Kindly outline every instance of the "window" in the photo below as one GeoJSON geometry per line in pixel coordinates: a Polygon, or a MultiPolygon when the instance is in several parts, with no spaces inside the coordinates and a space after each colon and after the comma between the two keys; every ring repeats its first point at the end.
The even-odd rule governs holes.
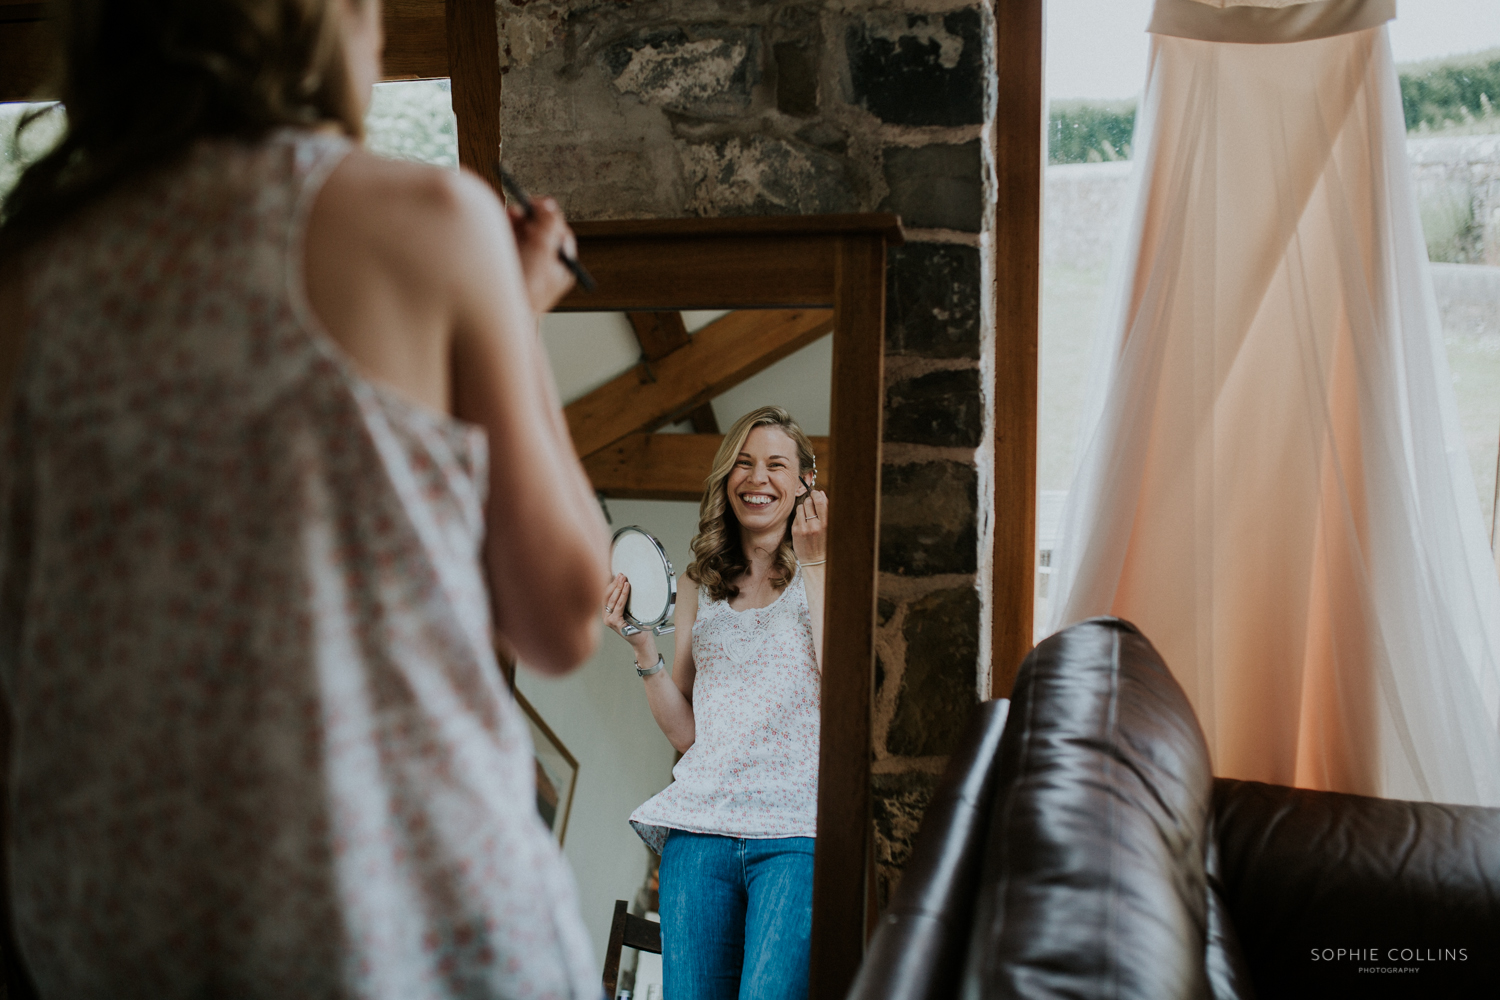
{"type": "MultiPolygon", "coordinates": [[[[457,122],[451,107],[450,82],[446,79],[383,83],[375,86],[371,106],[366,117],[367,148],[382,155],[453,168],[458,166],[457,122]]],[[[0,198],[10,190],[27,164],[41,156],[59,138],[65,121],[61,108],[48,114],[18,136],[17,130],[26,112],[52,104],[0,103],[0,198]]]]}
{"type": "Polygon", "coordinates": [[[12,188],[27,165],[39,158],[56,142],[64,125],[64,117],[60,108],[50,102],[44,104],[30,103],[0,103],[0,198],[4,197],[12,188]],[[46,107],[56,108],[19,134],[18,129],[25,115],[29,112],[46,107]]]}
{"type": "Polygon", "coordinates": [[[1077,439],[1086,406],[1094,336],[1103,302],[1110,261],[1117,245],[1130,194],[1132,139],[1136,104],[1146,73],[1148,41],[1144,28],[1150,16],[1151,0],[1050,0],[1047,10],[1048,161],[1044,202],[1041,331],[1039,377],[1036,627],[1044,628],[1049,612],[1051,552],[1059,533],[1061,513],[1077,457],[1077,439]]]}
{"type": "Polygon", "coordinates": [[[458,166],[457,120],[452,109],[450,80],[445,79],[382,83],[375,86],[371,105],[365,119],[366,145],[371,151],[385,156],[453,168],[458,166]]]}
{"type": "MultiPolygon", "coordinates": [[[[1500,46],[1473,52],[1474,44],[1500,45],[1500,29],[1491,9],[1481,18],[1472,23],[1455,18],[1446,31],[1420,34],[1405,42],[1422,61],[1402,65],[1402,92],[1408,132],[1408,153],[1466,442],[1493,548],[1497,483],[1497,456],[1500,452],[1500,46]]],[[[1402,55],[1403,36],[1393,25],[1392,34],[1398,57],[1402,55]]]]}
{"type": "MultiPolygon", "coordinates": [[[[1036,625],[1040,630],[1047,620],[1052,549],[1077,455],[1077,439],[1087,400],[1093,345],[1109,268],[1128,206],[1136,100],[1146,74],[1151,0],[1052,0],[1048,7],[1047,84],[1050,102],[1049,145],[1043,241],[1043,299],[1039,383],[1036,625]]],[[[1404,5],[1388,29],[1400,73],[1411,165],[1462,423],[1485,521],[1493,533],[1500,447],[1500,19],[1493,17],[1493,0],[1446,0],[1444,4],[1404,5]]]]}

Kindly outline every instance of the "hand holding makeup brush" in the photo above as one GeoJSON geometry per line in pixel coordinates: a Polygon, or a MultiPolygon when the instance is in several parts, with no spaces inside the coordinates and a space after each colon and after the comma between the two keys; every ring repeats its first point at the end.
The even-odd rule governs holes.
{"type": "Polygon", "coordinates": [[[506,206],[514,233],[529,302],[534,313],[538,316],[548,313],[574,285],[574,276],[562,262],[560,255],[576,253],[576,241],[555,201],[549,198],[541,198],[531,203],[531,213],[527,213],[514,204],[506,206]]]}
{"type": "MultiPolygon", "coordinates": [[[[497,163],[499,179],[508,197],[508,209],[513,219],[535,220],[538,216],[537,205],[503,165],[497,163]]],[[[569,230],[568,242],[557,250],[556,258],[574,277],[584,292],[595,291],[596,285],[591,275],[578,261],[576,241],[569,230]]],[[[554,199],[546,198],[542,200],[553,211],[561,213],[554,199]]]]}

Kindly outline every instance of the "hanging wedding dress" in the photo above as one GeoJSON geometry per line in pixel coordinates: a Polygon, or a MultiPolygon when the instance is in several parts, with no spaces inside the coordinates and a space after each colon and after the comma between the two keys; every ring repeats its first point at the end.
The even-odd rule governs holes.
{"type": "Polygon", "coordinates": [[[1053,628],[1106,612],[1134,621],[1159,648],[1194,702],[1220,775],[1397,798],[1500,806],[1500,589],[1465,452],[1407,164],[1401,99],[1384,23],[1394,15],[1394,0],[1156,0],[1148,79],[1137,123],[1135,213],[1115,278],[1077,471],[1054,560],[1053,628]]]}

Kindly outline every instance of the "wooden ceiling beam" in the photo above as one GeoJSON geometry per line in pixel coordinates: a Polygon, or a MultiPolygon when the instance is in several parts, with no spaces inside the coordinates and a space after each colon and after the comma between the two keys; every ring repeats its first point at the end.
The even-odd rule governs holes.
{"type": "Polygon", "coordinates": [[[689,344],[690,337],[680,312],[672,311],[627,312],[644,357],[648,361],[657,361],[674,351],[689,344]]]}
{"type": "Polygon", "coordinates": [[[750,310],[733,312],[710,324],[691,337],[690,342],[654,362],[647,362],[569,404],[564,410],[578,455],[586,458],[631,434],[651,431],[680,419],[714,397],[832,331],[835,319],[832,309],[795,309],[791,310],[750,310]]]}
{"type": "MultiPolygon", "coordinates": [[[[720,434],[637,433],[630,435],[585,459],[584,466],[595,489],[609,498],[689,501],[699,502],[715,456],[724,439],[720,434]]],[[[829,437],[813,437],[812,442],[818,465],[818,489],[829,490],[832,480],[832,457],[829,437]]]]}
{"type": "Polygon", "coordinates": [[[710,401],[705,403],[687,413],[686,418],[693,428],[695,433],[704,434],[719,434],[720,430],[715,412],[710,401]]]}
{"type": "MultiPolygon", "coordinates": [[[[644,359],[648,362],[658,361],[673,351],[686,346],[691,340],[680,311],[651,311],[646,312],[630,312],[626,314],[632,325],[644,359]]],[[[720,430],[711,402],[706,402],[686,414],[686,418],[691,424],[696,434],[718,434],[720,430]]]]}

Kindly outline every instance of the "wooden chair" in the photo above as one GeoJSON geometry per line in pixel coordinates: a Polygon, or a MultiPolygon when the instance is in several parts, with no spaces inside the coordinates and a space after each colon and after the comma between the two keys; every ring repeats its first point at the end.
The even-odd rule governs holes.
{"type": "Polygon", "coordinates": [[[616,900],[613,919],[607,946],[603,977],[603,986],[607,1000],[615,1000],[622,949],[628,947],[660,955],[662,951],[660,924],[628,912],[628,906],[625,900],[616,900]]]}

